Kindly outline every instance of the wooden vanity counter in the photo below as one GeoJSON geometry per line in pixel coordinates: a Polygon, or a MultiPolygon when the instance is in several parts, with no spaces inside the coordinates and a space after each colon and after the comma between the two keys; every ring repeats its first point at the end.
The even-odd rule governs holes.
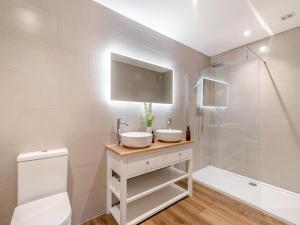
{"type": "Polygon", "coordinates": [[[151,153],[160,150],[170,148],[177,146],[185,145],[194,143],[191,141],[182,141],[174,143],[169,143],[157,141],[156,142],[151,144],[149,147],[140,149],[130,148],[125,147],[121,145],[121,146],[115,145],[117,144],[110,145],[106,145],[107,150],[109,150],[115,153],[120,156],[131,156],[140,154],[151,153]]]}
{"type": "Polygon", "coordinates": [[[122,146],[115,145],[107,145],[107,213],[111,213],[118,225],[135,225],[140,224],[144,220],[186,197],[192,195],[192,170],[193,150],[191,141],[183,141],[175,143],[167,143],[158,141],[153,143],[149,147],[140,149],[133,149],[122,146]],[[178,186],[177,182],[186,179],[189,181],[186,189],[178,186]],[[177,168],[175,165],[179,163],[185,163],[185,168],[177,168]],[[113,196],[119,200],[119,204],[113,204],[113,196]]]}

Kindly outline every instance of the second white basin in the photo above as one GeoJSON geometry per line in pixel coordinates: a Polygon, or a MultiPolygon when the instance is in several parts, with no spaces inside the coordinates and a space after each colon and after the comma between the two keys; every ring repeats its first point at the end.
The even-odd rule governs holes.
{"type": "Polygon", "coordinates": [[[152,142],[152,134],[147,132],[126,132],[121,134],[121,142],[125,147],[134,148],[144,148],[150,146],[152,142]]]}
{"type": "Polygon", "coordinates": [[[167,142],[178,142],[182,140],[183,136],[183,131],[179,130],[167,129],[158,129],[160,130],[156,130],[157,137],[160,141],[167,142]]]}

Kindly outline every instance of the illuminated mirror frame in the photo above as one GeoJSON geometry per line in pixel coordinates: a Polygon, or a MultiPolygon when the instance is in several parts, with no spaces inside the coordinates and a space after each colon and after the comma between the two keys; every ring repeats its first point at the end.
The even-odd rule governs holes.
{"type": "Polygon", "coordinates": [[[130,56],[127,54],[120,53],[115,51],[110,51],[110,63],[109,86],[110,84],[109,93],[109,100],[111,103],[115,103],[124,104],[128,103],[143,104],[143,102],[131,101],[112,100],[111,97],[111,88],[112,90],[111,83],[111,78],[112,80],[111,73],[111,61],[113,60],[112,55],[114,54],[118,55],[134,60],[139,61],[143,63],[150,64],[150,65],[159,67],[164,68],[168,70],[172,71],[172,102],[170,103],[160,103],[152,102],[153,104],[158,105],[170,105],[170,106],[174,105],[175,101],[175,88],[174,69],[167,66],[161,65],[139,58],[131,56],[130,56]]]}
{"type": "Polygon", "coordinates": [[[198,86],[198,104],[200,109],[225,109],[229,107],[229,85],[228,83],[223,81],[210,78],[206,77],[202,77],[199,81],[198,86]],[[205,80],[207,80],[216,82],[220,83],[225,84],[227,88],[226,89],[227,93],[226,100],[226,106],[207,106],[203,105],[203,98],[204,92],[203,94],[204,88],[203,89],[204,81],[205,80]]]}

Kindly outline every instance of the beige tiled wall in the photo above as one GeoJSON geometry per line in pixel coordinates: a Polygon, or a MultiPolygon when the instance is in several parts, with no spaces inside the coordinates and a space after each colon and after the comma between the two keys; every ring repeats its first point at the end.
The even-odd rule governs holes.
{"type": "Polygon", "coordinates": [[[114,126],[117,117],[125,117],[130,125],[129,129],[142,129],[142,104],[112,103],[107,102],[107,95],[109,84],[109,50],[115,51],[175,69],[175,104],[171,106],[155,105],[154,110],[156,116],[154,127],[158,128],[166,126],[166,120],[169,115],[173,117],[174,127],[185,129],[184,79],[186,75],[194,75],[202,65],[209,63],[210,58],[163,36],[107,9],[90,0],[0,0],[0,225],[9,224],[16,202],[16,157],[18,153],[44,149],[67,147],[69,151],[69,181],[68,186],[73,212],[73,224],[77,224],[105,212],[106,168],[104,144],[114,142],[114,126]]]}
{"type": "Polygon", "coordinates": [[[213,165],[261,180],[267,183],[300,193],[300,181],[299,177],[300,165],[300,91],[299,86],[300,76],[300,49],[299,45],[300,35],[300,27],[267,39],[248,45],[266,60],[273,75],[269,76],[264,65],[252,56],[247,60],[245,59],[246,53],[245,48],[239,48],[217,56],[213,57],[212,62],[221,61],[228,65],[218,71],[218,77],[228,81],[230,90],[229,103],[229,109],[219,113],[211,113],[212,118],[218,119],[224,127],[212,129],[211,140],[211,161],[213,165]],[[269,51],[261,55],[258,50],[261,45],[269,46],[269,51]]]}

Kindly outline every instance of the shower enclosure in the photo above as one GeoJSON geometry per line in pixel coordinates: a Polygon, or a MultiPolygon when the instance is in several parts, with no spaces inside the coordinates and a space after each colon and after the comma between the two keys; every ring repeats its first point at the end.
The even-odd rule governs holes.
{"type": "MultiPolygon", "coordinates": [[[[190,79],[191,92],[190,97],[190,122],[195,143],[194,154],[195,162],[193,178],[197,182],[209,186],[259,209],[263,210],[286,222],[293,224],[300,224],[299,212],[300,208],[300,196],[296,185],[291,182],[283,182],[284,175],[280,168],[280,157],[285,157],[285,152],[276,151],[272,146],[272,132],[281,128],[280,121],[276,125],[268,118],[273,114],[268,114],[264,102],[270,102],[269,96],[266,91],[274,90],[276,99],[281,97],[276,94],[276,89],[272,75],[264,62],[265,59],[252,50],[245,47],[224,56],[213,58],[218,63],[213,63],[200,71],[200,76],[190,79]],[[227,96],[227,104],[219,106],[220,96],[227,96]],[[229,86],[225,95],[224,90],[220,91],[220,82],[229,86]],[[213,85],[206,80],[211,80],[217,82],[213,85]],[[207,105],[208,99],[213,100],[207,105]],[[274,153],[279,159],[274,159],[274,153]]],[[[288,115],[284,114],[283,122],[293,124],[293,121],[289,121],[288,115]]]]}

